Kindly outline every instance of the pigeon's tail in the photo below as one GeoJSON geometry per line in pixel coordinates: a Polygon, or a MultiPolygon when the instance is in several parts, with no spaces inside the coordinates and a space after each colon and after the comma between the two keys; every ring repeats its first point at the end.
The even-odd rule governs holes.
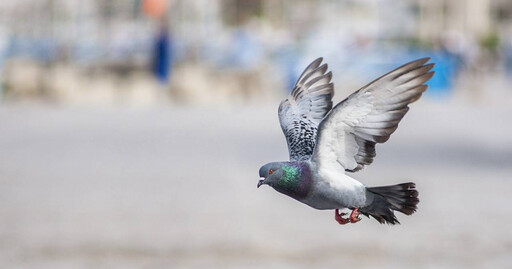
{"type": "Polygon", "coordinates": [[[366,216],[371,216],[381,223],[395,224],[399,223],[393,211],[398,211],[410,216],[416,211],[419,201],[418,196],[418,192],[415,188],[415,184],[410,182],[411,183],[404,183],[390,186],[372,187],[368,187],[366,192],[367,200],[367,205],[364,207],[359,209],[360,212],[366,216]]]}

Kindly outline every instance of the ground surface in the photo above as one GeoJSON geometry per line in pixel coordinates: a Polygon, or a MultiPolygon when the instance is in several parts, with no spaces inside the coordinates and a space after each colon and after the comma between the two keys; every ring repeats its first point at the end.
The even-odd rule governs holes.
{"type": "Polygon", "coordinates": [[[248,106],[244,108],[171,108],[167,107],[136,109],[116,108],[58,108],[43,106],[12,105],[0,107],[0,268],[213,268],[339,268],[353,265],[362,268],[512,268],[512,206],[510,193],[512,188],[512,108],[478,107],[448,104],[435,104],[428,100],[415,105],[387,144],[378,146],[375,163],[354,176],[368,185],[381,185],[411,181],[415,181],[420,192],[419,211],[412,216],[397,215],[403,225],[387,226],[365,218],[357,224],[341,226],[335,223],[333,211],[315,211],[266,187],[256,188],[259,166],[267,162],[286,159],[287,153],[276,115],[277,103],[262,107],[248,106]]]}

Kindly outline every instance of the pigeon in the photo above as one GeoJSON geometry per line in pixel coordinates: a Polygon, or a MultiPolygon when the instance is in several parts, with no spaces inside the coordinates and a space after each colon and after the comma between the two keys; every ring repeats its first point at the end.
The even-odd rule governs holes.
{"type": "Polygon", "coordinates": [[[336,221],[340,224],[355,223],[361,220],[360,214],[376,219],[381,224],[400,224],[393,211],[398,211],[409,216],[416,211],[419,201],[415,183],[410,182],[400,184],[375,187],[368,187],[350,176],[345,172],[356,172],[371,164],[376,156],[375,147],[377,143],[385,143],[397,128],[399,123],[409,109],[409,104],[419,99],[429,86],[425,84],[434,74],[433,63],[427,64],[431,58],[422,58],[403,65],[380,77],[353,93],[333,107],[334,84],[331,82],[332,76],[327,64],[322,64],[323,58],[318,58],[308,65],[298,79],[288,98],[280,103],[278,111],[280,124],[286,139],[289,151],[289,161],[273,162],[263,165],[259,170],[259,180],[256,187],[267,185],[281,193],[319,210],[334,210],[336,221]],[[347,209],[351,214],[343,213],[342,209],[347,209]]]}

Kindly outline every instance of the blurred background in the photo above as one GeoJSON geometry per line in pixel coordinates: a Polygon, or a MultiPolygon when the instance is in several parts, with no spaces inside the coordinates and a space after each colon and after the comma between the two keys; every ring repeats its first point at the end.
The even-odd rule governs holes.
{"type": "Polygon", "coordinates": [[[21,0],[0,2],[0,268],[325,268],[351,266],[362,268],[512,268],[512,209],[508,194],[512,186],[512,1],[503,0],[377,0],[100,0],[21,0]],[[259,167],[267,162],[288,159],[286,145],[277,120],[277,105],[289,92],[307,63],[322,56],[333,72],[337,102],[375,78],[413,59],[431,56],[436,72],[424,97],[414,104],[389,142],[378,146],[375,163],[353,176],[368,185],[385,185],[414,180],[420,192],[419,211],[412,216],[398,215],[402,225],[388,226],[366,219],[355,225],[338,226],[331,211],[316,211],[268,188],[256,189],[259,167]]]}

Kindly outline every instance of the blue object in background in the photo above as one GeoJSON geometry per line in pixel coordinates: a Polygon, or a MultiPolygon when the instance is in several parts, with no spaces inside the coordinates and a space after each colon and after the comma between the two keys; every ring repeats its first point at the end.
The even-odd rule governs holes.
{"type": "Polygon", "coordinates": [[[436,63],[432,71],[435,71],[435,75],[426,83],[429,87],[425,94],[432,97],[445,98],[450,96],[452,92],[457,74],[461,66],[461,62],[457,56],[445,50],[428,51],[420,50],[422,51],[414,50],[409,53],[405,56],[407,57],[400,61],[404,63],[424,57],[431,57],[430,63],[436,63]]]}
{"type": "Polygon", "coordinates": [[[451,94],[454,84],[456,75],[459,68],[459,63],[455,56],[445,51],[442,51],[432,54],[431,62],[435,63],[433,70],[435,74],[427,84],[429,85],[429,89],[426,94],[440,97],[445,97],[451,94]]]}
{"type": "Polygon", "coordinates": [[[169,80],[171,70],[172,56],[172,40],[165,26],[159,33],[156,41],[154,50],[155,54],[154,53],[153,71],[155,75],[160,82],[165,83],[169,80]]]}

